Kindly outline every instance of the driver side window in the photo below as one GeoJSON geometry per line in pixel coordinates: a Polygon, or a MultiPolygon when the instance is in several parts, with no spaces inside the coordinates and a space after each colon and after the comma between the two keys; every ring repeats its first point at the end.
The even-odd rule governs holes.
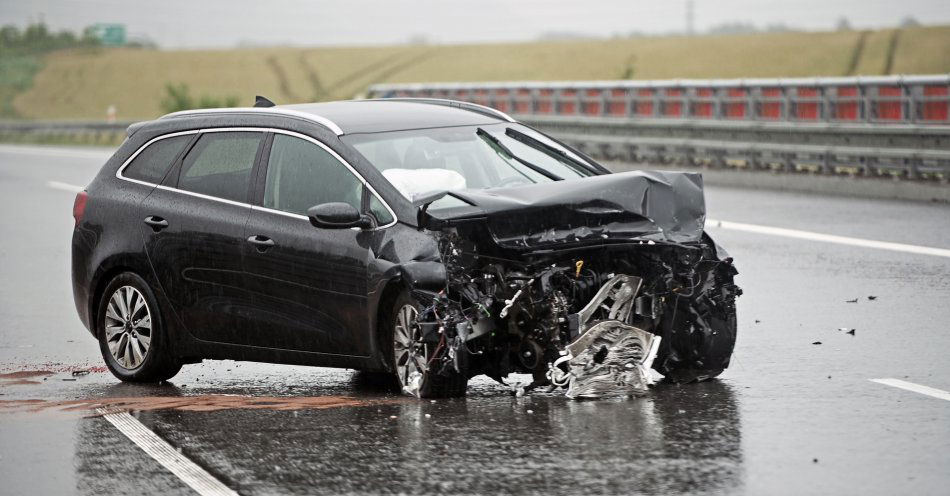
{"type": "Polygon", "coordinates": [[[307,140],[282,134],[275,134],[268,161],[263,204],[264,207],[307,216],[307,210],[316,205],[331,202],[345,202],[361,211],[362,183],[348,168],[324,149],[307,140]]]}

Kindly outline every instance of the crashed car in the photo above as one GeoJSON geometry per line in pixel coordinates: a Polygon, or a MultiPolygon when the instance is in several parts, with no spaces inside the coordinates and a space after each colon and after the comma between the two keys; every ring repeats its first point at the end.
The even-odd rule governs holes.
{"type": "Polygon", "coordinates": [[[493,109],[447,100],[391,99],[276,106],[262,98],[254,108],[185,111],[131,126],[126,141],[75,201],[72,247],[73,288],[79,317],[98,340],[107,367],[122,381],[167,381],[185,364],[212,358],[352,368],[389,374],[403,392],[420,397],[464,396],[469,378],[482,374],[504,383],[511,373],[531,374],[532,380],[517,390],[560,390],[573,399],[642,394],[659,375],[679,383],[717,377],[729,364],[737,335],[733,260],[704,232],[705,210],[701,175],[695,173],[635,171],[614,174],[582,153],[493,109]]]}

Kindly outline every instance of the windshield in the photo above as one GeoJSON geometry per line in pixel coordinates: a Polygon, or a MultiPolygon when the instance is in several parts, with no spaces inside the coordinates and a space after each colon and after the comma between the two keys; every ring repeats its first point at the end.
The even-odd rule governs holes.
{"type": "Polygon", "coordinates": [[[351,145],[381,172],[410,201],[427,193],[470,188],[476,189],[499,188],[553,181],[576,179],[596,174],[580,158],[543,135],[524,126],[510,123],[482,126],[468,126],[363,134],[346,135],[341,138],[351,145]]]}

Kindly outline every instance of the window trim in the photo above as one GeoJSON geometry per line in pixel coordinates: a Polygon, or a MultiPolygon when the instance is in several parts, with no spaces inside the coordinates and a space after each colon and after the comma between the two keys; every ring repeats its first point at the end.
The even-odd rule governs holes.
{"type": "MultiPolygon", "coordinates": [[[[322,148],[347,168],[359,180],[362,185],[375,195],[390,214],[393,220],[389,223],[366,230],[371,231],[384,229],[394,225],[399,221],[396,213],[388,203],[362,175],[346,160],[324,143],[310,136],[297,132],[274,128],[256,127],[217,127],[175,132],[162,135],[151,139],[136,150],[116,171],[115,177],[122,180],[142,185],[233,205],[248,207],[252,210],[272,213],[309,221],[309,217],[301,215],[265,207],[244,202],[240,202],[189,191],[177,188],[135,179],[124,176],[123,172],[142,151],[155,142],[176,136],[217,132],[258,132],[288,135],[306,140],[322,148]]],[[[267,165],[263,160],[269,157],[269,149],[266,155],[260,153],[256,165],[260,164],[261,174],[266,174],[267,165]]],[[[251,182],[256,181],[252,175],[251,182]]],[[[265,135],[261,140],[267,140],[265,135]]],[[[171,168],[176,168],[174,163],[171,168]]],[[[351,228],[357,230],[361,228],[351,228]]]]}

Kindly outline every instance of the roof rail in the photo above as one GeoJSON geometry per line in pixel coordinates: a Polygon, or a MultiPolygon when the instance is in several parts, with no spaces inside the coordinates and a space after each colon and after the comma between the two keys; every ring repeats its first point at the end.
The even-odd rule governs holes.
{"type": "Polygon", "coordinates": [[[199,109],[180,111],[164,115],[159,119],[171,118],[195,115],[222,113],[253,113],[274,114],[292,116],[318,124],[327,128],[338,136],[342,136],[344,132],[336,123],[322,116],[315,114],[277,107],[234,107],[232,108],[223,108],[199,109]]]}
{"type": "Polygon", "coordinates": [[[453,107],[477,113],[510,122],[516,122],[514,119],[505,113],[493,108],[473,103],[447,99],[427,98],[395,97],[393,98],[378,98],[372,100],[396,101],[418,103],[453,107]]]}

